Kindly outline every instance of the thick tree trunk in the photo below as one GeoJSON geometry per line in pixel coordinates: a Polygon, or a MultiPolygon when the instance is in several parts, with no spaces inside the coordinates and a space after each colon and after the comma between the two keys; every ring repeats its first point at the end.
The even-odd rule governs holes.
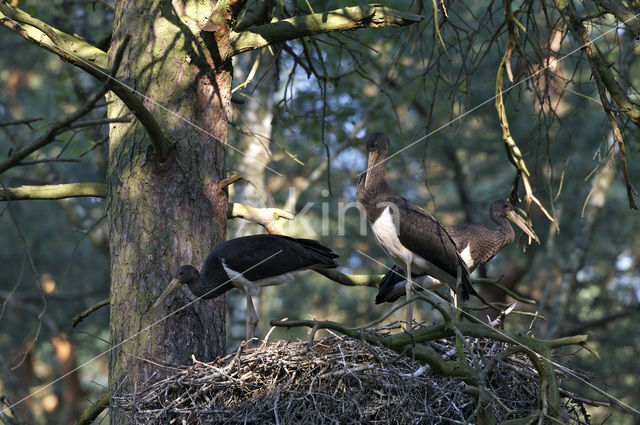
{"type": "MultiPolygon", "coordinates": [[[[192,356],[208,362],[224,352],[224,297],[197,302],[169,316],[194,298],[186,288],[181,289],[158,309],[151,311],[153,302],[168,283],[174,270],[182,264],[192,264],[199,268],[209,251],[225,238],[227,196],[216,186],[225,175],[225,146],[231,83],[231,62],[220,63],[220,49],[227,48],[228,38],[229,2],[219,1],[211,18],[219,29],[214,33],[203,33],[199,29],[211,14],[211,2],[137,1],[116,3],[111,59],[126,36],[133,35],[117,74],[118,79],[146,96],[145,104],[160,123],[174,146],[166,163],[159,163],[151,149],[148,136],[138,123],[113,124],[110,129],[107,205],[110,231],[111,277],[111,331],[110,386],[115,394],[133,391],[165,371],[158,364],[189,364],[192,356]]],[[[111,95],[108,116],[114,118],[128,113],[127,107],[111,95]]],[[[111,424],[129,423],[124,413],[111,404],[111,424]]]]}

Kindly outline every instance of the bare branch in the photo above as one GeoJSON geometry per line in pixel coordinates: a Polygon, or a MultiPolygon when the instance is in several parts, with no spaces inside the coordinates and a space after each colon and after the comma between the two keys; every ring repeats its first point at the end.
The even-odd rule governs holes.
{"type": "Polygon", "coordinates": [[[348,275],[340,272],[334,269],[316,269],[314,271],[337,283],[347,286],[366,286],[368,287],[377,288],[383,275],[348,275]]]}
{"type": "Polygon", "coordinates": [[[6,160],[0,163],[0,174],[11,168],[19,164],[25,158],[32,153],[45,146],[53,142],[59,133],[70,128],[70,125],[92,111],[96,102],[104,97],[109,88],[110,83],[107,82],[94,94],[84,106],[63,120],[55,124],[41,137],[30,144],[15,152],[6,160]]]}
{"type": "Polygon", "coordinates": [[[292,220],[294,217],[293,213],[277,208],[260,208],[238,203],[229,203],[227,218],[242,218],[259,224],[265,227],[269,233],[278,233],[276,221],[282,218],[288,220],[292,220]]]}
{"type": "MultiPolygon", "coordinates": [[[[596,80],[600,80],[606,89],[618,106],[635,125],[640,128],[640,107],[629,99],[620,85],[615,78],[607,62],[599,50],[592,41],[583,23],[579,18],[576,10],[572,2],[565,0],[554,0],[557,7],[566,22],[571,33],[583,46],[590,64],[593,75],[596,80]]],[[[633,14],[632,17],[623,22],[627,25],[631,21],[637,18],[633,14]]]]}
{"type": "MultiPolygon", "coordinates": [[[[144,105],[139,95],[112,77],[116,73],[108,71],[108,56],[106,52],[88,43],[81,38],[62,32],[35,18],[20,9],[13,7],[0,0],[0,24],[20,35],[28,41],[59,56],[63,61],[68,62],[93,76],[103,82],[109,80],[115,83],[110,89],[117,95],[134,114],[144,127],[148,135],[160,162],[164,162],[168,156],[171,145],[164,135],[160,125],[144,105]]],[[[125,40],[118,48],[116,58],[124,53],[124,48],[127,44],[125,40]]],[[[121,60],[115,59],[114,64],[121,60]]]]}
{"type": "Polygon", "coordinates": [[[17,200],[29,200],[58,199],[78,197],[91,197],[106,198],[106,185],[102,183],[78,182],[80,183],[72,183],[52,185],[27,186],[23,186],[12,188],[6,188],[0,189],[0,201],[17,200]]]}
{"type": "Polygon", "coordinates": [[[96,311],[101,308],[110,304],[110,298],[106,298],[73,317],[72,322],[72,327],[76,326],[87,317],[92,313],[96,311]]]}
{"type": "Polygon", "coordinates": [[[350,7],[319,13],[315,13],[289,18],[272,23],[251,28],[238,33],[233,32],[231,36],[233,49],[228,53],[229,57],[247,51],[264,47],[272,44],[327,32],[352,30],[362,28],[374,28],[384,26],[404,26],[413,24],[421,21],[424,17],[372,4],[368,5],[350,7]]]}
{"type": "Polygon", "coordinates": [[[38,121],[43,119],[43,117],[32,117],[34,118],[29,118],[18,120],[4,121],[0,122],[0,127],[4,127],[8,126],[24,124],[30,127],[31,129],[30,123],[38,121]]]}

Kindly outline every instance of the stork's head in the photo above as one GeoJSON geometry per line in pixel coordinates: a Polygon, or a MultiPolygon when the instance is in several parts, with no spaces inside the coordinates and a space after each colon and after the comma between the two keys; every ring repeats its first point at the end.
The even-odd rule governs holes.
{"type": "Polygon", "coordinates": [[[180,287],[181,284],[185,284],[190,285],[197,282],[200,278],[200,274],[196,268],[190,265],[184,265],[179,267],[176,271],[172,280],[154,304],[152,308],[155,309],[167,296],[180,287]]]}
{"type": "Polygon", "coordinates": [[[507,200],[495,200],[490,207],[490,215],[493,221],[506,218],[510,220],[523,231],[532,239],[539,243],[539,240],[537,236],[529,226],[517,213],[512,205],[507,200]]]}
{"type": "Polygon", "coordinates": [[[382,133],[374,133],[369,138],[367,142],[367,149],[368,155],[367,170],[365,180],[365,189],[368,185],[370,180],[369,176],[373,174],[371,171],[375,166],[385,167],[383,162],[386,158],[389,150],[389,139],[382,133]]]}

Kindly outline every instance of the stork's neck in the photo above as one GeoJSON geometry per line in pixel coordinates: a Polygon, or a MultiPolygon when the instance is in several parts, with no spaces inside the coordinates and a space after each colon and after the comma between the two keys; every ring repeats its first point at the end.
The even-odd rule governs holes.
{"type": "Polygon", "coordinates": [[[391,189],[386,180],[386,155],[381,155],[378,159],[374,166],[364,172],[359,179],[357,187],[357,199],[362,202],[366,199],[374,199],[377,195],[391,191],[391,189]]]}
{"type": "Polygon", "coordinates": [[[504,246],[513,242],[515,236],[515,232],[506,217],[498,215],[494,211],[490,211],[490,216],[492,220],[497,226],[494,230],[495,232],[500,233],[504,241],[504,246]]]}
{"type": "Polygon", "coordinates": [[[198,273],[197,279],[194,279],[183,283],[187,284],[192,293],[197,297],[201,297],[205,295],[209,291],[214,288],[207,288],[202,273],[198,273]]]}

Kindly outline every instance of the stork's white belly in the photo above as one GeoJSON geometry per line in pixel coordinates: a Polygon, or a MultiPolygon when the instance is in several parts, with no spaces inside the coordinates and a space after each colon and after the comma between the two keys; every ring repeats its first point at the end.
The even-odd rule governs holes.
{"type": "Polygon", "coordinates": [[[393,259],[395,263],[404,268],[406,267],[407,263],[411,263],[412,270],[412,274],[418,274],[427,273],[433,266],[432,264],[420,256],[414,253],[402,245],[398,237],[399,229],[397,228],[389,207],[387,206],[377,220],[371,224],[375,236],[379,243],[388,255],[393,259]]]}
{"type": "Polygon", "coordinates": [[[254,281],[251,281],[246,278],[239,272],[228,267],[222,258],[222,266],[232,282],[233,286],[237,288],[242,289],[247,293],[253,295],[258,294],[260,287],[278,285],[288,283],[294,280],[294,276],[293,273],[287,273],[266,278],[254,281]]]}
{"type": "MultiPolygon", "coordinates": [[[[402,245],[398,236],[399,230],[394,222],[394,219],[390,211],[390,207],[387,206],[376,221],[371,224],[375,237],[388,255],[393,259],[393,261],[405,270],[408,263],[411,263],[411,274],[428,274],[441,282],[445,282],[455,284],[456,278],[452,276],[421,256],[414,253],[402,245]]],[[[438,253],[433,254],[438,256],[438,253]]]]}

